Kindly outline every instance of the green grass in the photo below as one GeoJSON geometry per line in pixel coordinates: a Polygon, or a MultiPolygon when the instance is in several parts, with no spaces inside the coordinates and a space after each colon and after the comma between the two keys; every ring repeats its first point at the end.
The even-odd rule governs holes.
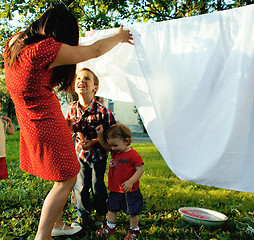
{"type": "MultiPolygon", "coordinates": [[[[140,188],[144,197],[144,204],[139,224],[142,234],[139,239],[179,239],[183,240],[200,239],[208,239],[212,240],[217,239],[254,239],[246,230],[247,224],[254,228],[254,224],[252,221],[254,213],[253,194],[233,191],[204,186],[180,180],[172,173],[161,156],[158,151],[152,143],[137,144],[132,144],[132,147],[140,153],[145,163],[140,188]],[[222,227],[212,228],[201,226],[194,226],[184,223],[177,209],[184,206],[201,207],[215,210],[224,213],[230,218],[222,227]]],[[[52,186],[52,182],[45,181],[24,172],[19,169],[19,131],[13,136],[7,136],[7,160],[9,175],[9,179],[0,181],[0,239],[34,239],[44,198],[52,186]]],[[[127,233],[129,223],[128,218],[124,213],[119,213],[117,224],[117,235],[110,239],[123,239],[127,233]]],[[[76,212],[73,205],[71,205],[69,199],[64,212],[64,221],[69,224],[76,218],[76,212]]],[[[71,239],[97,239],[93,231],[86,230],[71,239]]],[[[67,238],[54,238],[57,240],[67,238]]]]}

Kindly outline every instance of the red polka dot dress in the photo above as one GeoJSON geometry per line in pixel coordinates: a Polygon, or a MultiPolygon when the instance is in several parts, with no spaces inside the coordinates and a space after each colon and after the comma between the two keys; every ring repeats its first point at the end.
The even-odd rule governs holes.
{"type": "Polygon", "coordinates": [[[43,179],[54,181],[62,181],[71,178],[78,174],[79,170],[79,166],[70,132],[67,124],[62,113],[59,101],[57,97],[52,91],[54,86],[51,83],[51,78],[53,71],[49,66],[56,56],[62,44],[57,42],[52,38],[48,38],[38,43],[32,44],[24,48],[19,55],[15,65],[9,69],[6,57],[5,58],[5,68],[6,86],[14,103],[17,117],[20,129],[20,168],[25,171],[30,173],[43,179]]]}

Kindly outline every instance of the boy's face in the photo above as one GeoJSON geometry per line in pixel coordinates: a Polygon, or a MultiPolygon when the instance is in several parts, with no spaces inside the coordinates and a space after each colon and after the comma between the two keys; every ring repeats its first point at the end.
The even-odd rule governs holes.
{"type": "Polygon", "coordinates": [[[129,143],[128,145],[129,141],[126,139],[124,140],[120,138],[107,138],[107,142],[111,150],[115,152],[117,154],[123,153],[124,152],[129,149],[129,143]]]}
{"type": "Polygon", "coordinates": [[[77,75],[75,83],[75,91],[78,95],[81,94],[89,94],[94,95],[98,90],[98,85],[94,85],[94,75],[92,72],[85,70],[84,71],[80,71],[77,75]]]}

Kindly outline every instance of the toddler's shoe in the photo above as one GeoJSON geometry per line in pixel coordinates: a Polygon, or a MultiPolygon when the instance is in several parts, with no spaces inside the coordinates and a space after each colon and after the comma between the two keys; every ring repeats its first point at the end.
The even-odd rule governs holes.
{"type": "Polygon", "coordinates": [[[140,234],[140,233],[137,229],[137,231],[130,229],[129,228],[129,232],[128,235],[123,239],[126,240],[130,240],[137,239],[137,238],[140,234]]]}
{"type": "Polygon", "coordinates": [[[110,235],[114,235],[115,233],[115,229],[112,229],[107,226],[105,226],[105,227],[96,231],[96,236],[103,238],[105,238],[109,236],[110,235]]]}

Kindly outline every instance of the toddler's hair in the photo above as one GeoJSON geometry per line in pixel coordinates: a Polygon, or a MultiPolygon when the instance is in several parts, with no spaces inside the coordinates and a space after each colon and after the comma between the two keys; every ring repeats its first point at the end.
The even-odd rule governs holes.
{"type": "Polygon", "coordinates": [[[129,144],[127,145],[130,145],[132,141],[132,134],[129,128],[125,125],[120,123],[115,123],[117,124],[112,125],[106,133],[106,139],[113,138],[119,138],[123,140],[129,139],[129,144]]]}

